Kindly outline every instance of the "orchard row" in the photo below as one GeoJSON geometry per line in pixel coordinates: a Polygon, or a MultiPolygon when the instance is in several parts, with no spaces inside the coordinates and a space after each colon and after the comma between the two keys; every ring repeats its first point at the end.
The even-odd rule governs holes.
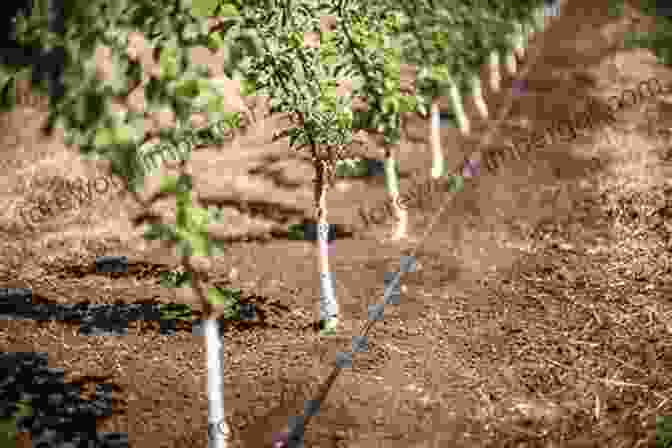
{"type": "MultiPolygon", "coordinates": [[[[222,49],[224,75],[241,79],[246,94],[269,96],[273,112],[288,113],[292,124],[282,132],[293,150],[310,152],[315,168],[314,202],[318,234],[316,257],[321,289],[320,320],[325,336],[336,331],[340,313],[327,249],[328,225],[326,196],[335,176],[334,154],[347,148],[358,131],[383,135],[386,153],[384,169],[391,197],[398,196],[395,153],[400,142],[401,114],[410,111],[432,116],[432,136],[438,127],[439,97],[447,96],[459,130],[466,135],[472,129],[463,108],[463,96],[471,94],[482,117],[490,115],[481,93],[480,68],[485,63],[492,67],[489,83],[496,90],[499,86],[499,59],[503,59],[508,70],[515,71],[516,54],[524,53],[528,37],[543,30],[548,11],[542,0],[481,1],[418,0],[411,2],[392,0],[343,0],[338,2],[315,0],[176,0],[160,2],[144,0],[109,2],[101,0],[72,0],[61,25],[45,31],[48,15],[36,13],[21,22],[19,38],[49,47],[60,46],[67,54],[60,81],[63,94],[52,96],[44,132],[51,133],[58,124],[66,130],[68,144],[78,147],[83,157],[110,160],[110,174],[121,177],[128,191],[147,212],[137,223],[148,225],[145,238],[169,243],[175,248],[205,311],[204,333],[207,347],[209,422],[220,427],[224,419],[221,343],[214,318],[216,302],[222,298],[207,292],[205,276],[198,270],[193,258],[214,255],[218,244],[208,235],[207,225],[222,220],[200,206],[196,195],[192,194],[193,181],[184,163],[179,176],[165,176],[156,196],[145,198],[140,195],[147,172],[138,150],[154,136],[143,126],[148,112],[133,110],[126,101],[136,89],[143,89],[148,111],[173,110],[176,127],[161,130],[160,139],[179,142],[185,131],[194,127],[189,120],[193,113],[205,113],[211,124],[228,118],[222,85],[201,67],[194,66],[189,59],[189,48],[206,45],[213,50],[222,49]],[[129,50],[129,36],[139,32],[150,42],[159,68],[144,82],[141,60],[129,50]],[[102,81],[92,55],[101,44],[110,48],[114,77],[102,81]],[[172,223],[150,212],[153,202],[166,195],[175,197],[176,219],[172,223]],[[402,63],[417,68],[414,89],[402,91],[401,74],[402,63]],[[338,93],[344,79],[349,83],[347,95],[338,93]],[[312,33],[316,38],[307,43],[305,33],[312,33]],[[125,104],[121,111],[111,104],[125,104]]],[[[316,406],[307,406],[310,411],[287,439],[290,444],[302,438],[304,429],[316,412],[316,406]]],[[[433,144],[433,177],[446,175],[441,147],[433,144]]],[[[383,303],[370,318],[370,325],[381,316],[385,304],[399,283],[400,271],[387,287],[383,303]]],[[[211,448],[225,448],[229,431],[212,431],[211,448]]],[[[352,352],[342,354],[336,369],[352,364],[352,352]]],[[[331,382],[312,405],[322,401],[339,372],[329,376],[331,382]]]]}

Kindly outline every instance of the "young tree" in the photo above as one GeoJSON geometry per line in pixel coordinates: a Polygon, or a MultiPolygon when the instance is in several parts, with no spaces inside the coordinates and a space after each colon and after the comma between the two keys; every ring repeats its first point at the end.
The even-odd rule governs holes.
{"type": "Polygon", "coordinates": [[[346,148],[353,142],[354,117],[352,96],[338,94],[338,86],[343,80],[352,79],[356,85],[353,92],[356,97],[363,82],[354,68],[355,62],[352,54],[351,24],[345,17],[352,5],[334,5],[330,2],[298,0],[277,2],[276,9],[247,10],[247,14],[263,17],[262,26],[257,29],[264,46],[264,57],[253,60],[239,71],[247,92],[270,97],[272,110],[289,114],[291,125],[276,134],[275,139],[289,137],[289,146],[298,151],[307,150],[316,172],[314,182],[315,219],[317,227],[317,256],[321,290],[319,326],[322,335],[335,334],[339,321],[339,306],[336,298],[333,275],[329,267],[327,194],[334,181],[336,160],[347,158],[346,148]],[[320,27],[321,18],[332,15],[338,26],[338,31],[329,31],[320,27]],[[316,41],[306,46],[304,32],[312,33],[316,41]]]}
{"type": "Polygon", "coordinates": [[[348,10],[344,11],[345,17],[341,23],[351,23],[351,31],[344,27],[342,31],[348,38],[356,69],[362,80],[360,96],[366,102],[366,107],[355,112],[355,121],[354,128],[359,131],[382,134],[384,138],[385,159],[384,164],[386,186],[390,199],[390,205],[395,214],[397,226],[390,239],[397,240],[406,237],[408,217],[407,211],[399,205],[399,190],[397,154],[401,136],[401,113],[415,111],[418,99],[401,89],[401,54],[400,43],[397,37],[400,30],[400,15],[387,6],[383,8],[371,7],[367,9],[368,15],[348,15],[348,10]]]}
{"type": "MultiPolygon", "coordinates": [[[[193,67],[187,53],[195,46],[225,47],[227,51],[223,65],[231,72],[247,54],[254,54],[261,46],[237,15],[236,5],[229,2],[196,2],[177,0],[157,3],[150,0],[121,0],[111,3],[104,0],[63,0],[63,7],[67,14],[62,32],[53,33],[44,25],[48,18],[42,13],[35,13],[18,21],[19,40],[48,48],[63,47],[65,63],[60,80],[64,88],[50,97],[49,114],[42,131],[49,135],[58,125],[65,130],[66,144],[77,146],[84,158],[108,160],[111,174],[120,177],[129,195],[145,210],[134,219],[135,225],[148,224],[144,237],[149,240],[159,240],[176,249],[203,308],[208,371],[209,425],[212,447],[226,447],[228,427],[224,418],[222,352],[216,318],[223,297],[216,288],[207,288],[207,257],[222,252],[222,246],[208,236],[208,225],[219,220],[216,211],[201,208],[192,192],[192,179],[185,169],[192,147],[186,144],[180,176],[164,178],[157,191],[141,194],[152,165],[146,164],[141,149],[146,142],[157,136],[176,147],[195,133],[189,117],[195,112],[206,113],[210,122],[223,122],[228,127],[238,126],[240,116],[225,111],[225,102],[219,85],[203,67],[193,67]],[[159,70],[150,74],[148,82],[143,82],[143,65],[129,47],[129,37],[138,32],[152,45],[159,70]],[[146,125],[154,112],[171,111],[175,116],[176,126],[171,129],[150,130],[146,125]],[[172,196],[176,197],[176,221],[168,222],[151,208],[156,202],[172,196]],[[109,48],[113,72],[104,76],[94,62],[93,51],[102,46],[109,48]],[[127,103],[128,97],[142,87],[149,107],[143,111],[133,110],[127,103]],[[218,13],[222,17],[217,29],[210,29],[206,18],[218,13]]],[[[222,135],[211,134],[203,146],[221,143],[222,135]]],[[[32,87],[39,91],[52,90],[38,79],[32,87]]]]}

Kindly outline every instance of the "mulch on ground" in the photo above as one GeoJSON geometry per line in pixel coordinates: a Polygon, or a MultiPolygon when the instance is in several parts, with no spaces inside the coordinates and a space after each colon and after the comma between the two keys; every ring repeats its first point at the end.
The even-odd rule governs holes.
{"type": "MultiPolygon", "coordinates": [[[[572,142],[555,144],[473,181],[452,201],[416,254],[418,271],[402,276],[401,305],[385,308],[385,318],[369,331],[369,352],[355,354],[352,368],[344,370],[306,431],[306,446],[330,448],[483,447],[652,447],[655,416],[672,414],[672,169],[666,132],[672,117],[667,97],[625,110],[612,127],[602,126],[572,142]]],[[[329,193],[329,219],[351,232],[336,241],[331,262],[347,331],[332,339],[319,338],[311,324],[317,315],[319,287],[313,247],[309,243],[271,236],[269,229],[312,217],[311,167],[292,155],[284,142],[269,144],[275,121],[271,117],[238,141],[238,152],[210,148],[194,155],[194,164],[203,163],[201,190],[212,202],[224,205],[231,235],[267,235],[230,243],[226,255],[215,259],[211,281],[238,287],[264,317],[254,326],[231,322],[224,327],[226,413],[234,430],[232,447],[269,447],[274,434],[286,428],[290,416],[299,415],[329,374],[337,352],[350,350],[351,339],[366,323],[368,305],[382,301],[384,274],[399,269],[399,257],[415,248],[440,205],[438,198],[410,211],[411,242],[394,243],[385,238],[392,222],[363,230],[357,211],[359,204],[374,204],[387,199],[382,179],[354,180],[329,193]]],[[[67,379],[82,384],[113,383],[113,415],[99,419],[100,430],[128,432],[131,446],[206,447],[207,407],[204,341],[182,325],[174,335],[159,335],[157,322],[131,323],[127,337],[77,336],[77,324],[60,322],[1,321],[0,344],[3,350],[48,352],[50,366],[64,368],[67,379]]],[[[137,231],[129,226],[128,203],[113,190],[99,201],[46,222],[33,233],[21,234],[2,223],[0,286],[29,288],[52,302],[131,303],[149,299],[166,303],[176,300],[173,292],[158,286],[158,271],[178,261],[143,246],[137,231]],[[114,280],[97,274],[78,275],[76,268],[107,254],[127,254],[143,271],[114,280]]],[[[572,115],[589,96],[599,102],[654,75],[669,82],[672,75],[647,52],[614,50],[635,13],[628,10],[624,19],[609,19],[605,0],[570,1],[544,39],[541,60],[531,69],[526,93],[516,100],[500,139],[511,138],[520,127],[539,128],[572,115]]],[[[53,176],[97,176],[97,168],[77,163],[77,156],[55,141],[36,140],[25,127],[15,127],[17,135],[3,137],[7,170],[3,193],[9,204],[27,194],[25,186],[32,169],[53,176]]],[[[424,142],[408,140],[401,147],[402,191],[410,187],[413,176],[428,177],[431,158],[424,142]]],[[[471,143],[463,143],[457,133],[447,129],[441,132],[449,166],[456,166],[471,143]]],[[[427,136],[426,123],[412,122],[412,135],[427,136]]],[[[40,117],[36,111],[17,111],[10,120],[40,117]]],[[[491,94],[487,102],[496,108],[500,98],[491,94]]],[[[644,18],[636,26],[651,26],[644,18]]]]}

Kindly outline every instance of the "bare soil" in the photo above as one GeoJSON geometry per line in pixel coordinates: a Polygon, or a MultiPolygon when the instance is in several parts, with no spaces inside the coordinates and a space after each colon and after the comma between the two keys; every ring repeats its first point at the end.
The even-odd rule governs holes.
{"type": "MultiPolygon", "coordinates": [[[[385,239],[392,222],[364,230],[357,210],[386,200],[383,179],[342,181],[328,196],[329,219],[340,226],[332,261],[345,327],[338,337],[320,338],[312,327],[318,312],[319,282],[312,244],[290,241],[277,230],[313,217],[312,167],[287,147],[287,140],[271,143],[272,132],[281,126],[282,117],[260,117],[230,145],[195,151],[191,164],[203,202],[224,206],[230,243],[227,255],[214,259],[211,281],[240,287],[262,316],[255,323],[227,322],[224,335],[226,412],[234,430],[233,447],[269,447],[273,433],[284,430],[291,415],[299,415],[330,372],[337,352],[350,350],[351,339],[367,322],[367,305],[382,302],[384,272],[397,272],[400,258],[421,243],[417,253],[418,271],[401,277],[407,289],[369,333],[369,352],[355,354],[353,367],[342,372],[306,433],[306,446],[364,448],[450,447],[637,448],[654,446],[654,416],[672,414],[672,155],[671,148],[672,96],[646,100],[617,114],[617,124],[601,125],[568,143],[559,142],[474,180],[448,206],[427,238],[423,236],[443,197],[410,211],[412,239],[398,244],[385,239]]],[[[58,303],[158,300],[165,303],[183,300],[178,293],[158,286],[158,272],[179,263],[175,257],[146,243],[130,222],[134,208],[116,187],[91,202],[43,221],[33,232],[22,227],[17,207],[30,197],[49,196],[44,178],[107,177],[103,163],[82,161],[75,149],[66,148],[58,136],[48,139],[37,135],[44,112],[26,105],[4,116],[0,160],[2,201],[0,287],[32,287],[35,300],[58,303]],[[133,269],[119,279],[82,272],[98,255],[128,255],[133,269]]],[[[158,334],[158,322],[131,322],[128,337],[77,336],[78,325],[65,322],[0,321],[0,347],[6,351],[48,352],[51,366],[65,369],[67,381],[114,384],[114,414],[99,421],[99,431],[127,431],[132,446],[207,447],[207,407],[204,339],[193,336],[187,324],[171,337],[158,334]]],[[[650,20],[627,8],[625,18],[609,18],[607,0],[570,0],[560,19],[531,43],[542,55],[529,70],[527,92],[517,97],[498,138],[505,141],[519,129],[541,129],[581,111],[589,97],[604,106],[607,98],[654,76],[666,84],[672,82],[672,71],[659,64],[649,50],[621,51],[625,31],[652,28],[650,20]]],[[[401,148],[402,192],[427,179],[431,168],[426,122],[414,119],[401,148]]],[[[449,166],[456,167],[473,143],[449,129],[441,132],[449,166]]],[[[487,93],[486,100],[496,112],[505,94],[487,93]]],[[[383,147],[368,147],[379,158],[383,147]]],[[[503,93],[512,86],[512,79],[505,79],[503,93]]],[[[485,123],[476,123],[478,137],[485,123]]]]}

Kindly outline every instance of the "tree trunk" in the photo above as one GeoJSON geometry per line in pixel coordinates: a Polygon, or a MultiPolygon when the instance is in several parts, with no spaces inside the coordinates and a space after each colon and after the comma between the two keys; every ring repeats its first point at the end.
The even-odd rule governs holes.
{"type": "Polygon", "coordinates": [[[226,422],[224,410],[223,379],[223,345],[220,338],[217,319],[209,318],[203,321],[207,356],[207,368],[208,408],[208,428],[209,448],[227,448],[230,431],[226,422]]]}
{"type": "Polygon", "coordinates": [[[498,93],[501,88],[500,59],[499,52],[496,50],[492,50],[489,55],[489,66],[490,84],[490,88],[493,92],[498,93]]]}
{"type": "Polygon", "coordinates": [[[317,210],[317,252],[320,275],[320,285],[321,289],[320,302],[320,321],[322,322],[337,318],[339,312],[337,300],[335,294],[334,278],[329,268],[329,262],[328,239],[329,227],[327,219],[327,208],[326,199],[329,183],[327,178],[327,162],[319,161],[317,167],[317,174],[315,184],[315,198],[317,210]]]}
{"type": "Polygon", "coordinates": [[[505,53],[505,63],[507,74],[514,77],[517,72],[517,67],[516,58],[514,52],[508,49],[505,53]]]}
{"type": "Polygon", "coordinates": [[[470,134],[470,122],[469,118],[466,114],[464,107],[462,95],[458,86],[455,82],[450,82],[449,87],[449,98],[451,106],[456,117],[461,134],[465,136],[470,134]]]}
{"type": "Polygon", "coordinates": [[[542,6],[534,10],[533,15],[534,24],[535,28],[535,32],[543,32],[545,29],[547,23],[545,11],[545,6],[542,6]]]}
{"type": "Polygon", "coordinates": [[[392,240],[398,240],[407,237],[408,211],[401,207],[398,202],[399,194],[399,184],[397,172],[398,163],[391,148],[386,149],[385,171],[386,183],[391,203],[391,207],[394,212],[397,222],[397,226],[392,236],[392,240]]]}
{"type": "Polygon", "coordinates": [[[489,115],[488,108],[482,93],[481,81],[480,77],[477,73],[472,76],[470,80],[472,97],[477,110],[481,119],[488,119],[489,115]]]}
{"type": "Polygon", "coordinates": [[[441,146],[440,131],[440,116],[439,103],[436,97],[432,102],[431,106],[430,145],[433,161],[431,175],[434,179],[441,177],[445,169],[445,164],[444,157],[441,146]]]}
{"type": "Polygon", "coordinates": [[[523,25],[520,23],[516,23],[516,30],[517,28],[516,34],[514,37],[514,51],[519,61],[523,61],[525,56],[527,43],[526,42],[525,34],[523,29],[523,25]]]}

